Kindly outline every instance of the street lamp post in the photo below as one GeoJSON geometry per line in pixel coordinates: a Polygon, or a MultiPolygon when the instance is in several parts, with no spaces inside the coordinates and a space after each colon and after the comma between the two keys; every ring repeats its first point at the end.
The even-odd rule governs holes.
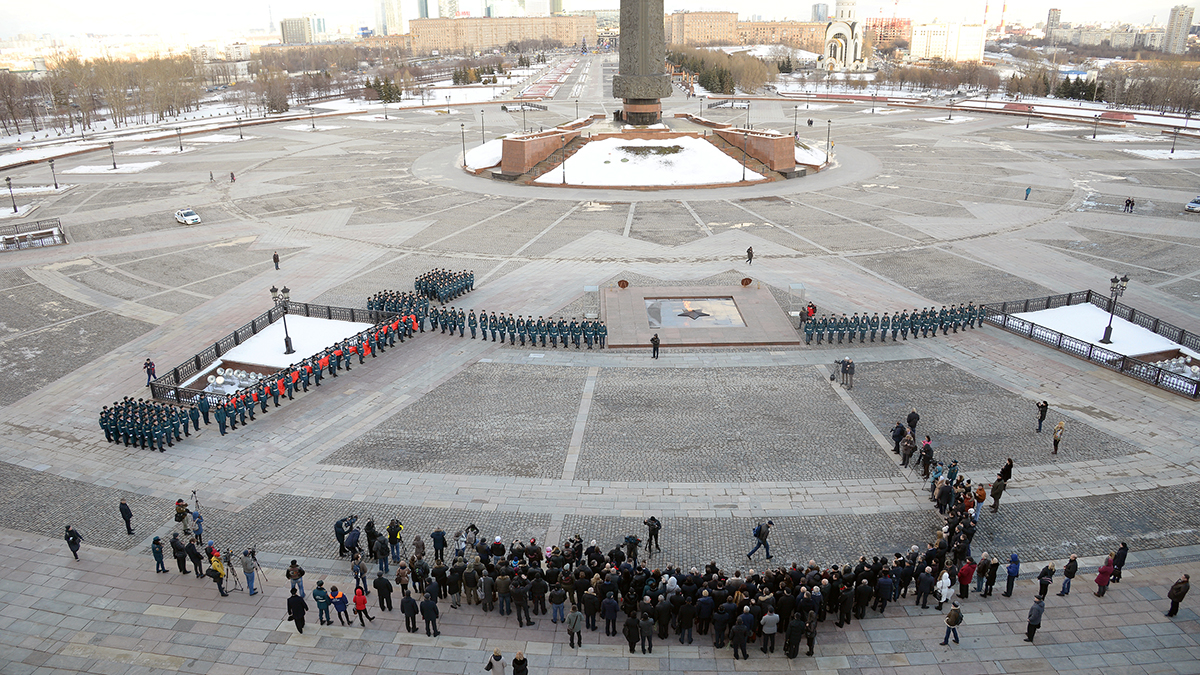
{"type": "Polygon", "coordinates": [[[310,121],[312,129],[315,130],[315,110],[311,107],[309,108],[310,116],[310,121]]]}
{"type": "Polygon", "coordinates": [[[1117,298],[1122,296],[1127,286],[1129,279],[1127,275],[1124,275],[1120,278],[1114,276],[1110,281],[1110,319],[1104,333],[1102,338],[1099,342],[1103,344],[1111,344],[1112,325],[1117,298]]]}
{"type": "Polygon", "coordinates": [[[522,119],[523,129],[523,133],[527,133],[526,112],[526,108],[524,102],[521,103],[522,119]]]}
{"type": "Polygon", "coordinates": [[[52,175],[54,183],[55,190],[58,190],[59,188],[57,181],[55,169],[55,161],[52,157],[49,161],[49,165],[52,171],[52,175]]]}
{"type": "Polygon", "coordinates": [[[242,129],[242,125],[241,118],[237,117],[236,119],[238,127],[239,135],[239,140],[244,140],[242,129]]]}
{"type": "Polygon", "coordinates": [[[798,111],[799,107],[797,104],[794,108],[793,133],[794,140],[797,134],[798,111]]]}
{"type": "Polygon", "coordinates": [[[575,118],[579,120],[579,101],[577,98],[575,101],[575,118]]]}
{"type": "Polygon", "coordinates": [[[750,116],[751,114],[751,105],[748,101],[747,103],[746,124],[746,128],[749,129],[751,128],[750,116]]]}
{"type": "Polygon", "coordinates": [[[1095,140],[1096,138],[1098,128],[1098,124],[1100,120],[1101,115],[1094,115],[1094,126],[1092,139],[1095,140]]]}
{"type": "Polygon", "coordinates": [[[1029,129],[1030,123],[1032,117],[1033,111],[1033,105],[1027,105],[1027,114],[1028,112],[1027,118],[1026,129],[1029,129]]]}
{"type": "Polygon", "coordinates": [[[462,141],[463,159],[463,165],[465,169],[467,165],[466,155],[465,134],[465,123],[460,123],[460,132],[462,141]]]}
{"type": "Polygon", "coordinates": [[[10,198],[12,201],[13,212],[14,214],[18,213],[18,209],[15,201],[15,197],[12,188],[11,178],[6,176],[5,180],[8,190],[10,193],[10,198]]]}
{"type": "Polygon", "coordinates": [[[182,152],[183,150],[181,132],[181,128],[177,126],[176,130],[177,134],[177,138],[179,146],[179,151],[182,152]]]}
{"type": "MultiPolygon", "coordinates": [[[[480,112],[481,120],[481,142],[486,144],[485,128],[484,111],[482,108],[480,112]]],[[[524,107],[524,104],[521,105],[524,107]]]]}
{"type": "Polygon", "coordinates": [[[953,100],[951,97],[948,101],[948,121],[952,120],[953,104],[953,100]]]}
{"type": "Polygon", "coordinates": [[[383,101],[383,108],[385,119],[386,121],[388,118],[387,105],[387,101],[383,101]]]}
{"type": "Polygon", "coordinates": [[[1176,126],[1174,129],[1172,144],[1170,154],[1174,154],[1176,142],[1179,134],[1180,128],[1176,126]]]}
{"type": "Polygon", "coordinates": [[[115,159],[114,142],[109,140],[108,145],[110,149],[110,154],[112,158],[112,169],[115,170],[117,169],[117,165],[115,159]]]}
{"type": "Polygon", "coordinates": [[[288,310],[289,294],[289,290],[285,285],[281,291],[273,285],[270,291],[273,300],[282,310],[282,317],[285,334],[285,354],[295,354],[288,330],[286,321],[286,317],[288,310]]]}
{"type": "Polygon", "coordinates": [[[699,98],[699,116],[703,117],[704,111],[704,105],[706,97],[701,95],[699,98]]]}
{"type": "Polygon", "coordinates": [[[876,103],[876,98],[877,94],[873,92],[872,97],[872,106],[871,113],[873,114],[875,113],[876,103]]]}
{"type": "Polygon", "coordinates": [[[742,182],[746,182],[747,147],[748,143],[748,132],[743,132],[744,143],[743,146],[742,178],[742,182]]]}
{"type": "Polygon", "coordinates": [[[826,161],[829,162],[831,155],[831,127],[832,121],[827,119],[827,156],[826,161]]]}

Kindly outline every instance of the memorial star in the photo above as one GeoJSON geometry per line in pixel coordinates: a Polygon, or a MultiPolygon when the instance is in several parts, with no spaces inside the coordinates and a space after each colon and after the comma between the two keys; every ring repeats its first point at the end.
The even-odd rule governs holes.
{"type": "Polygon", "coordinates": [[[701,311],[699,310],[693,309],[686,312],[680,314],[677,316],[684,317],[688,317],[694,320],[704,316],[710,316],[710,314],[701,311]]]}

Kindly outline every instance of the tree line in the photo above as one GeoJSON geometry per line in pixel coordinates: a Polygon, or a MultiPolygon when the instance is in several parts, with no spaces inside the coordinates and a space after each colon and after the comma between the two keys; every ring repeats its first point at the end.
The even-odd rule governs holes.
{"type": "Polygon", "coordinates": [[[690,47],[672,46],[668,52],[667,61],[695,75],[697,83],[706,90],[714,93],[732,95],[737,89],[749,93],[756,92],[769,82],[773,81],[778,71],[777,65],[744,53],[737,52],[729,54],[719,50],[709,50],[690,47]]]}

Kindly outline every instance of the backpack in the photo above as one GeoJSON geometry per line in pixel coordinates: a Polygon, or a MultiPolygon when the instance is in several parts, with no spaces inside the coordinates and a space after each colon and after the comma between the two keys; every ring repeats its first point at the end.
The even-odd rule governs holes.
{"type": "Polygon", "coordinates": [[[761,538],[762,534],[763,524],[761,523],[757,523],[753,531],[753,536],[756,538],[761,538]]]}

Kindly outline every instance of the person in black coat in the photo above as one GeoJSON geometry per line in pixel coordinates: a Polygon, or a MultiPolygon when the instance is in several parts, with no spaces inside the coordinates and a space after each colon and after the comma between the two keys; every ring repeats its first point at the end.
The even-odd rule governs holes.
{"type": "Polygon", "coordinates": [[[901,442],[907,434],[905,427],[902,422],[897,422],[895,427],[891,430],[891,436],[894,442],[894,447],[893,452],[896,454],[900,454],[900,446],[901,442]]]}
{"type": "Polygon", "coordinates": [[[677,616],[678,626],[679,641],[682,645],[686,639],[687,644],[693,643],[693,626],[697,612],[694,599],[689,598],[679,609],[677,616]]]}
{"type": "Polygon", "coordinates": [[[169,543],[171,547],[173,556],[181,573],[186,574],[190,571],[187,568],[187,553],[183,542],[179,540],[179,533],[173,533],[172,538],[169,543]]]}
{"type": "Polygon", "coordinates": [[[618,634],[618,631],[616,623],[620,607],[614,596],[610,591],[607,596],[600,604],[600,613],[606,623],[606,636],[614,636],[618,634]]]}
{"type": "Polygon", "coordinates": [[[640,632],[639,623],[636,615],[630,613],[623,625],[622,632],[628,643],[630,653],[634,653],[638,644],[640,632]]]}
{"type": "Polygon", "coordinates": [[[420,613],[425,623],[427,636],[439,637],[440,633],[437,627],[437,619],[440,615],[437,604],[431,597],[430,593],[426,593],[423,600],[420,604],[420,613]]]}
{"type": "Polygon", "coordinates": [[[917,577],[916,596],[915,605],[919,605],[924,609],[928,609],[928,599],[934,588],[936,582],[933,576],[931,567],[926,567],[924,571],[917,577]]]}
{"type": "Polygon", "coordinates": [[[874,594],[874,590],[868,583],[868,579],[862,579],[855,588],[854,595],[854,606],[856,618],[861,619],[865,618],[866,612],[869,605],[874,594]]]}
{"type": "Polygon", "coordinates": [[[839,620],[836,624],[839,628],[843,627],[851,622],[855,601],[855,593],[853,589],[847,587],[843,587],[839,596],[839,620]]]}
{"type": "Polygon", "coordinates": [[[915,408],[907,415],[906,421],[911,433],[916,439],[915,430],[920,418],[920,417],[915,408]]]}
{"type": "Polygon", "coordinates": [[[714,640],[714,647],[719,649],[725,647],[726,632],[731,620],[731,617],[724,604],[717,607],[713,616],[714,640]]]}
{"type": "Polygon", "coordinates": [[[185,546],[185,552],[193,564],[196,578],[204,576],[202,565],[204,559],[196,545],[196,539],[192,537],[185,546]]]}
{"type": "Polygon", "coordinates": [[[384,572],[380,571],[372,584],[377,591],[380,609],[382,611],[384,610],[391,611],[393,608],[391,597],[393,592],[393,587],[390,581],[386,577],[384,572]]]}
{"type": "Polygon", "coordinates": [[[585,628],[594,631],[598,630],[597,625],[596,617],[599,612],[601,603],[600,599],[590,587],[585,592],[578,594],[582,601],[582,607],[585,618],[585,628]]]}
{"type": "Polygon", "coordinates": [[[416,617],[420,612],[418,604],[414,598],[412,598],[410,592],[405,589],[400,605],[400,609],[405,618],[406,631],[410,633],[414,633],[418,631],[416,617]]]}
{"type": "Polygon", "coordinates": [[[291,595],[287,601],[288,619],[294,622],[297,628],[298,632],[302,634],[305,623],[305,614],[307,610],[307,606],[303,597],[299,596],[296,588],[291,588],[291,595]]]}
{"type": "Polygon", "coordinates": [[[1122,569],[1125,564],[1129,550],[1128,545],[1122,541],[1120,546],[1113,557],[1113,564],[1114,570],[1110,579],[1111,583],[1119,583],[1121,579],[1122,569]]]}

